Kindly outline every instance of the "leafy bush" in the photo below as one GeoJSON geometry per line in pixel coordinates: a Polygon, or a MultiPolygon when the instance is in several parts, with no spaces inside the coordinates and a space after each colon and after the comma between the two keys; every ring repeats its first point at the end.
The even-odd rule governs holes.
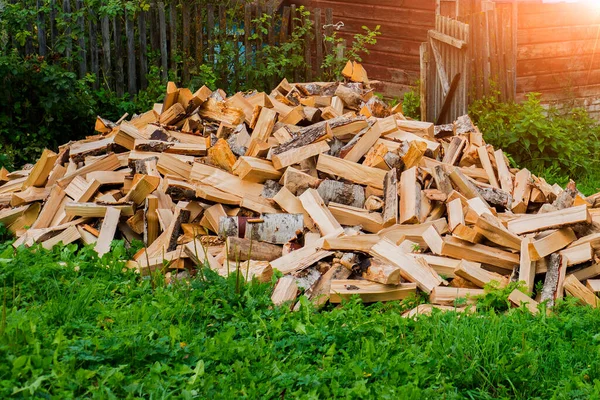
{"type": "Polygon", "coordinates": [[[600,158],[600,125],[581,108],[574,108],[565,112],[553,107],[545,107],[541,104],[539,94],[531,93],[523,103],[501,102],[496,95],[474,102],[470,109],[470,115],[484,135],[485,140],[492,145],[505,151],[515,166],[526,167],[534,173],[562,183],[571,178],[578,180],[583,176],[600,176],[600,170],[598,162],[600,158]]]}
{"type": "Polygon", "coordinates": [[[419,89],[420,85],[420,81],[417,81],[414,87],[410,90],[404,93],[402,105],[402,111],[405,116],[417,120],[421,120],[420,99],[420,93],[419,89]]]}
{"type": "Polygon", "coordinates": [[[64,68],[58,63],[52,63],[42,57],[37,56],[22,58],[16,52],[0,57],[0,94],[6,107],[0,108],[0,165],[10,168],[19,167],[24,163],[34,161],[45,147],[56,149],[58,145],[93,133],[94,120],[97,114],[115,120],[126,112],[130,114],[147,110],[164,94],[164,87],[157,78],[158,72],[154,67],[149,76],[150,87],[141,92],[131,101],[128,96],[118,97],[115,93],[105,89],[93,90],[91,75],[84,79],[78,79],[75,73],[64,68]]]}

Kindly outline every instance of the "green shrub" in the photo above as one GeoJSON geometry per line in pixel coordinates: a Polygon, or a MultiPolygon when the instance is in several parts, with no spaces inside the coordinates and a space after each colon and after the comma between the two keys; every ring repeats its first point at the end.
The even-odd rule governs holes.
{"type": "Polygon", "coordinates": [[[576,108],[565,111],[552,107],[546,107],[541,104],[539,94],[530,93],[525,101],[519,103],[499,101],[498,96],[491,96],[473,103],[469,111],[472,118],[484,135],[485,140],[496,148],[505,151],[514,166],[528,169],[538,175],[545,177],[551,181],[563,184],[571,178],[577,181],[585,181],[584,189],[588,192],[598,191],[593,186],[600,184],[595,178],[600,176],[600,143],[598,139],[600,135],[600,126],[597,121],[591,118],[584,109],[576,108]]]}
{"type": "Polygon", "coordinates": [[[420,85],[420,81],[417,81],[414,87],[410,90],[404,93],[402,105],[402,111],[405,116],[417,120],[421,120],[420,99],[420,90],[419,92],[420,85]]]}

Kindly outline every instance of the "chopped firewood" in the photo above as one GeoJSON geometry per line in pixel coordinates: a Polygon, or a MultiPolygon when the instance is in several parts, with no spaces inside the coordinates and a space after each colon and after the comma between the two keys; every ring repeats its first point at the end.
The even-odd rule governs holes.
{"type": "Polygon", "coordinates": [[[537,314],[540,312],[538,307],[539,303],[528,296],[524,293],[517,289],[515,289],[509,295],[508,299],[514,306],[519,307],[523,305],[533,314],[537,314]]]}
{"type": "Polygon", "coordinates": [[[325,205],[322,198],[316,190],[312,189],[307,189],[299,198],[303,207],[310,216],[321,232],[323,236],[336,235],[344,231],[343,230],[340,224],[325,205]]]}
{"type": "Polygon", "coordinates": [[[326,205],[331,201],[350,206],[361,208],[365,205],[365,191],[363,187],[359,185],[349,184],[337,181],[327,179],[322,181],[316,189],[326,205]]]}
{"type": "Polygon", "coordinates": [[[580,223],[591,223],[591,217],[585,205],[572,207],[543,214],[527,215],[521,216],[508,222],[508,229],[515,234],[520,234],[570,226],[580,223]]]}
{"type": "Polygon", "coordinates": [[[504,287],[508,284],[508,280],[505,276],[483,269],[480,264],[462,260],[459,266],[454,271],[455,275],[464,278],[482,288],[487,284],[493,281],[497,282],[498,287],[504,287]]]}
{"type": "Polygon", "coordinates": [[[443,281],[439,276],[427,263],[423,258],[411,258],[401,251],[399,247],[387,239],[384,239],[372,246],[369,252],[372,256],[379,257],[392,264],[400,268],[400,273],[403,278],[409,281],[417,284],[420,289],[429,294],[436,286],[440,285],[443,281]]]}
{"type": "Polygon", "coordinates": [[[294,277],[289,275],[281,277],[276,285],[271,298],[273,304],[277,305],[281,305],[287,302],[294,301],[296,298],[298,291],[298,287],[294,277]]]}
{"type": "Polygon", "coordinates": [[[371,196],[365,200],[364,207],[366,209],[369,211],[381,211],[385,205],[384,201],[380,198],[376,196],[371,196]]]}
{"type": "Polygon", "coordinates": [[[529,253],[532,261],[536,261],[560,250],[567,246],[577,238],[571,228],[564,228],[538,235],[541,238],[537,238],[529,243],[529,253]]]}
{"type": "Polygon", "coordinates": [[[320,141],[313,143],[298,148],[294,148],[284,152],[273,155],[272,158],[273,165],[277,171],[294,164],[297,164],[306,159],[329,151],[330,148],[326,141],[320,141]]]}
{"type": "Polygon", "coordinates": [[[374,282],[354,280],[332,280],[330,291],[330,303],[339,303],[343,300],[348,300],[354,295],[358,295],[362,301],[367,303],[381,301],[388,301],[405,299],[416,292],[416,285],[413,283],[405,283],[397,285],[386,285],[374,282]]]}
{"type": "Polygon", "coordinates": [[[417,179],[417,168],[414,167],[402,172],[400,180],[400,196],[399,211],[400,213],[399,224],[414,224],[419,223],[420,215],[420,209],[421,203],[420,199],[421,195],[421,187],[417,179]]]}
{"type": "Polygon", "coordinates": [[[584,243],[573,247],[569,247],[564,249],[559,252],[561,256],[567,259],[567,265],[571,266],[588,262],[592,260],[594,256],[594,251],[590,243],[584,243]]]}
{"type": "Polygon", "coordinates": [[[558,253],[554,253],[550,257],[545,279],[541,294],[540,301],[542,302],[547,301],[549,307],[554,306],[555,300],[558,298],[562,297],[563,283],[566,277],[566,262],[558,253]]]}
{"type": "Polygon", "coordinates": [[[282,176],[282,172],[279,171],[274,167],[272,162],[258,158],[244,156],[239,158],[233,166],[233,173],[241,178],[241,179],[259,183],[263,183],[268,180],[277,180],[282,176]]]}
{"type": "Polygon", "coordinates": [[[582,302],[596,308],[600,305],[600,299],[596,296],[594,292],[584,285],[573,275],[570,275],[565,278],[564,283],[564,287],[566,294],[578,298],[582,302]]]}
{"type": "Polygon", "coordinates": [[[102,225],[100,229],[100,233],[96,244],[95,249],[99,256],[103,255],[110,251],[110,245],[112,241],[115,234],[118,222],[121,215],[121,210],[115,207],[107,207],[105,212],[104,219],[102,225]]]}
{"type": "Polygon", "coordinates": [[[475,304],[477,296],[482,296],[484,293],[484,289],[461,288],[438,286],[432,290],[429,297],[429,301],[433,304],[451,306],[457,306],[461,305],[465,302],[468,304],[475,304]]]}
{"type": "Polygon", "coordinates": [[[519,255],[492,247],[480,244],[474,244],[450,237],[446,237],[444,240],[442,255],[459,259],[465,259],[469,261],[479,262],[485,264],[496,266],[503,269],[512,271],[515,266],[519,264],[519,255]]]}
{"type": "Polygon", "coordinates": [[[229,260],[234,260],[245,261],[249,259],[261,261],[272,261],[282,257],[282,247],[280,246],[255,240],[233,237],[228,237],[226,240],[227,256],[229,260]]]}
{"type": "Polygon", "coordinates": [[[349,161],[341,159],[324,154],[320,154],[318,160],[317,169],[323,173],[339,176],[354,183],[364,185],[369,185],[382,190],[386,172],[380,169],[369,167],[349,161]]]}

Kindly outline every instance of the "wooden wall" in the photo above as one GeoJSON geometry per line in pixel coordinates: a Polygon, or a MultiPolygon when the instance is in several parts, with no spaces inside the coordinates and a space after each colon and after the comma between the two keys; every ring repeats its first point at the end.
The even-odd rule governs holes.
{"type": "Polygon", "coordinates": [[[419,57],[420,44],[427,40],[427,31],[434,28],[436,0],[288,0],[284,4],[291,4],[302,5],[312,8],[333,8],[333,22],[344,21],[344,26],[339,32],[339,36],[345,38],[350,44],[353,34],[364,31],[360,28],[367,25],[370,29],[380,24],[382,33],[377,39],[377,44],[371,47],[371,54],[365,56],[363,61],[370,79],[383,81],[385,83],[376,89],[387,96],[399,96],[415,84],[419,77],[420,66],[419,57]]]}
{"type": "Polygon", "coordinates": [[[544,102],[584,105],[596,118],[600,118],[600,4],[571,3],[543,4],[519,3],[518,13],[517,99],[523,99],[528,92],[540,92],[544,102]]]}

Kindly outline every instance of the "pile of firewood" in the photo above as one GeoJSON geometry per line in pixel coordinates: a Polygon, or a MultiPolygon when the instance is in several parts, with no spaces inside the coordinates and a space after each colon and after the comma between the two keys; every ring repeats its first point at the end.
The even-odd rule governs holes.
{"type": "Polygon", "coordinates": [[[600,244],[598,195],[585,198],[571,182],[564,190],[525,170],[510,169],[503,152],[487,145],[467,115],[446,126],[411,120],[376,97],[360,64],[349,63],[343,71],[346,83],[280,83],[270,94],[253,92],[229,95],[203,87],[194,93],[169,82],[164,101],[146,113],[112,123],[99,117],[95,127],[98,135],[60,146],[58,153],[46,149],[35,165],[16,172],[0,171],[0,222],[18,237],[13,246],[40,244],[45,248],[77,241],[93,245],[100,255],[109,252],[112,239],[142,240],[145,245],[127,265],[143,274],[161,270],[171,280],[194,276],[199,265],[206,265],[224,275],[234,272],[245,279],[270,280],[274,269],[283,273],[272,294],[273,303],[294,302],[301,291],[315,304],[336,303],[357,294],[366,302],[400,300],[419,290],[429,294],[432,305],[418,307],[411,314],[452,306],[457,298],[475,299],[492,280],[500,287],[519,279],[531,293],[539,280],[543,288],[534,300],[516,289],[509,298],[516,306],[525,301],[533,312],[538,301],[553,302],[565,293],[596,307],[600,270],[596,253],[600,244]]]}

